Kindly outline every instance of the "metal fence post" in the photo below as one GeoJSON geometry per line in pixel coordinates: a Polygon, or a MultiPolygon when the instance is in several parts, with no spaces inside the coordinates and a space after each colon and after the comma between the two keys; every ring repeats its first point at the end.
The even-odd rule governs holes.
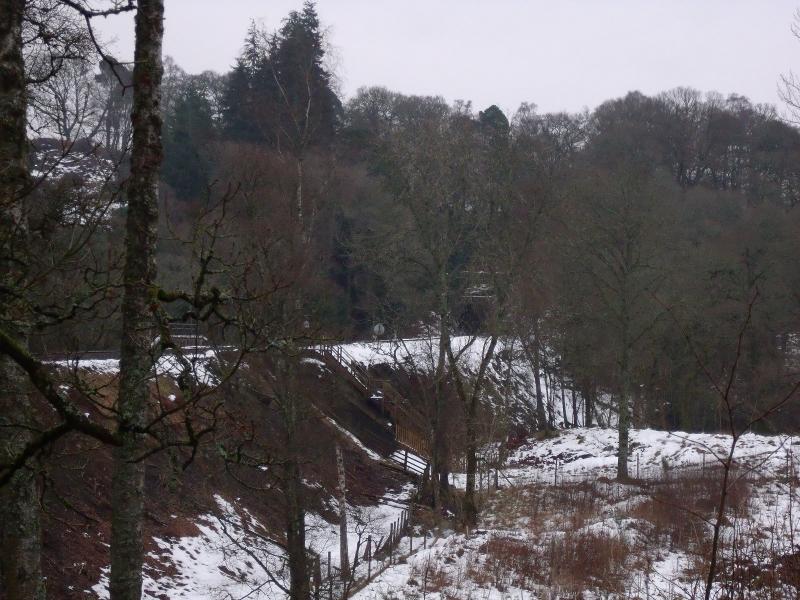
{"type": "Polygon", "coordinates": [[[390,526],[390,532],[388,541],[389,549],[389,564],[392,565],[393,551],[395,532],[395,524],[393,521],[390,526]]]}

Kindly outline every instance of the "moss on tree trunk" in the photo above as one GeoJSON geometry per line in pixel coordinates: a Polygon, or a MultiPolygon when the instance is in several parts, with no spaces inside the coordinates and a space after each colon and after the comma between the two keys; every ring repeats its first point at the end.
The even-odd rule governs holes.
{"type": "Polygon", "coordinates": [[[140,0],[136,15],[136,40],[133,90],[131,174],[127,194],[128,206],[125,243],[124,292],[122,310],[122,333],[120,363],[120,384],[117,409],[122,445],[114,450],[114,465],[112,481],[112,526],[110,591],[112,600],[140,600],[142,588],[144,484],[144,464],[136,461],[142,450],[141,428],[145,425],[149,381],[153,360],[151,355],[153,299],[151,292],[156,276],[155,252],[157,235],[158,185],[162,156],[160,99],[162,74],[163,0],[140,0]]]}
{"type": "MultiPolygon", "coordinates": [[[[0,290],[9,290],[26,275],[19,268],[25,263],[15,259],[25,248],[26,225],[21,202],[28,188],[26,145],[26,103],[24,61],[22,50],[22,28],[25,0],[0,0],[0,274],[0,290]]],[[[8,600],[44,600],[45,588],[41,572],[41,530],[37,486],[34,472],[26,466],[16,472],[0,492],[0,587],[8,600]]],[[[30,439],[35,423],[24,374],[10,359],[0,356],[0,463],[9,464],[23,449],[30,439]]],[[[3,328],[19,338],[24,338],[28,326],[17,309],[15,297],[2,291],[0,295],[0,318],[3,328]]]]}

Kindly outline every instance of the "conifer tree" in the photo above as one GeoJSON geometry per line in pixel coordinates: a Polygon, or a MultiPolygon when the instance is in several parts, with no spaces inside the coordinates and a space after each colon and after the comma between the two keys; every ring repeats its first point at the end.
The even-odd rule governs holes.
{"type": "Polygon", "coordinates": [[[270,66],[280,89],[282,109],[279,114],[281,131],[290,143],[322,143],[332,140],[341,106],[331,86],[331,76],[324,66],[324,36],[320,29],[319,19],[313,2],[307,1],[300,13],[292,11],[273,40],[270,55],[270,66]]]}
{"type": "Polygon", "coordinates": [[[203,191],[209,183],[207,175],[209,164],[204,152],[206,145],[215,135],[211,103],[197,82],[191,81],[178,95],[174,107],[165,124],[164,147],[165,156],[163,172],[163,179],[171,185],[180,198],[194,198],[203,191]]]}
{"type": "Polygon", "coordinates": [[[267,143],[280,151],[289,151],[296,156],[302,154],[312,145],[330,143],[336,130],[341,111],[341,104],[334,90],[331,75],[324,65],[325,52],[324,39],[316,9],[312,2],[306,2],[301,12],[292,11],[277,32],[270,37],[253,22],[250,27],[241,53],[229,77],[223,108],[224,130],[227,137],[232,140],[267,143]]]}

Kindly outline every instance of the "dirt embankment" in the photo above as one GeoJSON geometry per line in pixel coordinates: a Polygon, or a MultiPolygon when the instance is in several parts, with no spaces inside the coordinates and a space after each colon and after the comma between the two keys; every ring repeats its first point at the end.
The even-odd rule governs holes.
{"type": "MultiPolygon", "coordinates": [[[[191,413],[198,423],[213,424],[213,429],[204,437],[191,461],[189,448],[170,448],[146,459],[146,507],[145,532],[148,574],[155,577],[170,574],[171,564],[156,564],[158,550],[152,538],[175,539],[198,534],[197,516],[220,511],[215,495],[250,513],[279,544],[285,537],[283,531],[284,508],[281,487],[281,466],[285,459],[286,437],[281,403],[267,358],[253,357],[237,375],[203,400],[191,413]]],[[[89,591],[109,564],[111,468],[111,449],[75,434],[65,439],[41,460],[44,545],[44,567],[49,598],[67,599],[96,597],[89,591]]],[[[390,490],[398,489],[408,480],[383,468],[328,422],[325,416],[332,416],[360,436],[368,447],[374,423],[348,408],[347,396],[355,392],[314,363],[301,364],[300,383],[292,391],[301,410],[298,432],[300,459],[308,509],[331,518],[329,499],[335,495],[336,481],[334,447],[337,442],[344,448],[351,497],[354,503],[368,505],[390,490]]],[[[180,402],[183,396],[175,382],[165,376],[153,385],[153,406],[180,402]]],[[[112,407],[115,394],[115,374],[86,374],[93,384],[104,386],[105,402],[112,407]]],[[[178,440],[185,431],[183,414],[175,414],[160,434],[178,440]]],[[[87,411],[102,412],[102,407],[86,406],[87,411]]]]}

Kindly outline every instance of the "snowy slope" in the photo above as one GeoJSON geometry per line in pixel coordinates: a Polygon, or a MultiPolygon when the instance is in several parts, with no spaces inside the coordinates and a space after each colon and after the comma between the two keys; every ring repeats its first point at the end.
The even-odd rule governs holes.
{"type": "MultiPolygon", "coordinates": [[[[531,440],[510,454],[504,470],[503,488],[484,497],[483,521],[475,531],[458,533],[444,531],[436,546],[414,554],[401,564],[389,568],[355,596],[359,600],[469,599],[546,598],[618,599],[627,598],[687,599],[702,597],[713,510],[719,493],[718,473],[711,468],[714,455],[725,453],[731,438],[723,435],[670,433],[651,430],[632,431],[641,469],[649,474],[649,486],[619,484],[609,479],[616,462],[616,431],[604,429],[563,431],[557,438],[540,441],[531,440]],[[552,476],[557,462],[564,471],[556,484],[552,476]],[[703,475],[703,455],[708,471],[703,475]]],[[[747,475],[745,484],[735,484],[722,529],[721,571],[712,592],[712,599],[725,598],[733,582],[729,565],[736,564],[736,589],[745,589],[742,598],[796,598],[800,592],[800,437],[747,435],[742,438],[736,457],[747,475]]]]}
{"type": "MultiPolygon", "coordinates": [[[[144,598],[157,598],[173,600],[217,600],[221,598],[283,598],[289,582],[284,549],[270,539],[270,533],[244,508],[219,496],[215,496],[218,512],[200,515],[194,520],[195,534],[176,538],[153,538],[157,549],[148,556],[162,566],[159,570],[149,566],[145,569],[144,598]]],[[[388,534],[392,524],[400,517],[413,490],[410,485],[398,491],[385,493],[376,506],[348,506],[348,545],[350,562],[354,565],[357,551],[362,556],[369,536],[376,542],[388,534]]],[[[339,567],[339,526],[328,522],[320,515],[312,512],[306,515],[307,546],[326,562],[330,551],[332,567],[339,567]]],[[[108,599],[108,569],[105,569],[100,581],[87,592],[98,598],[108,599]]],[[[359,577],[366,574],[367,564],[358,564],[356,572],[359,577]]],[[[335,500],[329,499],[330,509],[339,510],[335,500]]]]}
{"type": "MultiPolygon", "coordinates": [[[[161,355],[154,366],[154,375],[159,376],[169,376],[177,379],[185,372],[189,373],[201,385],[210,387],[219,384],[219,378],[216,372],[218,364],[218,358],[215,351],[205,349],[198,352],[184,352],[182,357],[169,353],[161,355]]],[[[86,371],[100,374],[113,375],[119,373],[119,359],[105,359],[77,358],[72,360],[64,360],[46,361],[46,364],[68,369],[86,371]]]]}
{"type": "MultiPolygon", "coordinates": [[[[491,383],[491,392],[486,400],[496,412],[508,413],[515,422],[523,426],[535,423],[536,388],[533,368],[525,354],[518,338],[499,339],[486,375],[491,383]]],[[[354,361],[365,367],[383,364],[430,374],[434,371],[437,364],[439,337],[425,337],[419,338],[350,343],[334,346],[347,361],[354,361]]],[[[566,409],[566,421],[572,424],[572,391],[562,389],[559,381],[550,378],[546,370],[540,369],[540,384],[544,400],[553,414],[556,426],[561,427],[565,421],[565,405],[566,409]]],[[[475,375],[489,346],[489,339],[481,336],[452,336],[451,346],[462,370],[475,375]]],[[[604,423],[614,425],[614,419],[603,413],[604,423]]],[[[583,424],[583,411],[578,410],[578,424],[583,424]]],[[[547,359],[552,361],[557,358],[549,355],[547,359]]]]}
{"type": "MultiPolygon", "coordinates": [[[[581,428],[561,431],[557,437],[540,441],[531,440],[517,449],[509,456],[504,474],[510,479],[519,483],[551,480],[558,464],[558,476],[578,480],[584,477],[613,477],[616,473],[618,432],[614,429],[581,428]]],[[[729,435],[659,431],[650,429],[631,430],[629,468],[630,475],[636,476],[638,464],[640,478],[656,479],[688,467],[717,466],[720,458],[724,458],[730,446],[731,439],[729,435]]],[[[786,467],[787,456],[800,456],[800,436],[765,436],[748,433],[739,439],[734,457],[740,463],[754,469],[759,473],[768,474],[786,467]]]]}
{"type": "MultiPolygon", "coordinates": [[[[281,591],[275,584],[258,575],[258,568],[254,568],[254,560],[244,548],[280,575],[282,571],[282,549],[266,540],[264,528],[245,511],[237,510],[235,506],[221,497],[215,496],[220,513],[199,515],[194,523],[198,534],[175,539],[153,538],[158,550],[149,554],[150,558],[157,559],[162,569],[145,568],[143,598],[168,598],[172,600],[215,600],[221,597],[242,597],[253,592],[255,598],[279,597],[281,591]]],[[[107,568],[99,583],[90,590],[99,598],[109,598],[107,568]]]]}

